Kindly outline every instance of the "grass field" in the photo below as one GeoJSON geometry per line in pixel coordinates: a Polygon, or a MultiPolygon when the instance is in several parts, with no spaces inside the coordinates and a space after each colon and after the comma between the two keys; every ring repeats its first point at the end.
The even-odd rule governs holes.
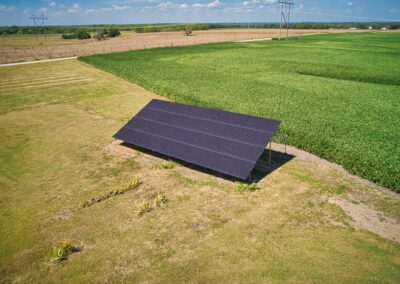
{"type": "Polygon", "coordinates": [[[20,47],[47,46],[51,46],[66,45],[70,44],[83,43],[79,40],[68,40],[62,39],[61,34],[47,34],[46,36],[41,34],[37,36],[33,34],[25,34],[21,35],[15,34],[13,35],[0,35],[0,47],[20,47]]]}
{"type": "Polygon", "coordinates": [[[0,240],[0,282],[49,283],[130,282],[165,283],[190,282],[199,283],[332,282],[379,282],[396,283],[400,277],[400,244],[390,238],[385,238],[360,227],[338,206],[331,202],[332,198],[341,200],[359,212],[366,207],[380,213],[376,216],[365,216],[382,227],[395,228],[400,221],[400,196],[349,176],[318,162],[296,157],[260,180],[254,192],[227,180],[172,163],[167,163],[161,159],[114,143],[112,136],[130,117],[156,95],[107,73],[75,60],[0,68],[0,240]],[[68,259],[60,262],[51,261],[53,245],[65,238],[81,250],[71,254],[68,259]],[[160,207],[153,204],[159,194],[166,196],[167,203],[160,207]],[[142,184],[137,188],[130,189],[126,184],[138,177],[142,184]],[[149,213],[144,205],[147,201],[151,207],[149,213]]]}
{"type": "Polygon", "coordinates": [[[289,144],[294,145],[342,165],[354,173],[400,193],[400,99],[400,33],[364,33],[360,34],[340,34],[299,37],[286,41],[216,44],[135,51],[85,57],[80,59],[176,101],[279,119],[283,122],[276,140],[283,142],[287,134],[289,144]]]}

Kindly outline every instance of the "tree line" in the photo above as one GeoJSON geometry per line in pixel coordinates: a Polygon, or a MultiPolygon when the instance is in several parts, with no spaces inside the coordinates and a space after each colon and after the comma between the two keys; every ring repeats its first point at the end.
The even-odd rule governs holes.
{"type": "MultiPolygon", "coordinates": [[[[279,23],[198,23],[193,24],[158,24],[152,25],[136,24],[114,25],[96,25],[74,26],[46,26],[42,27],[24,26],[12,26],[0,27],[0,34],[6,35],[15,34],[34,34],[38,33],[55,34],[76,34],[79,32],[86,31],[87,33],[96,32],[99,28],[108,29],[117,29],[121,31],[134,31],[138,33],[159,32],[181,31],[185,31],[188,25],[193,30],[204,30],[217,29],[238,28],[242,29],[249,28],[279,28],[279,23]]],[[[368,29],[371,27],[374,29],[378,29],[385,28],[391,30],[400,29],[400,22],[315,22],[299,22],[299,23],[290,23],[290,29],[348,29],[352,28],[361,29],[368,29]]]]}

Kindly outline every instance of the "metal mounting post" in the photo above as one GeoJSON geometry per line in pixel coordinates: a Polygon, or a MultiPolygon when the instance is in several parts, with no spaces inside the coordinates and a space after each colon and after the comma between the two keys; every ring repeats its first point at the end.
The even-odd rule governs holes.
{"type": "Polygon", "coordinates": [[[271,165],[271,161],[272,151],[272,141],[270,141],[269,146],[269,163],[268,161],[269,167],[271,165]]]}

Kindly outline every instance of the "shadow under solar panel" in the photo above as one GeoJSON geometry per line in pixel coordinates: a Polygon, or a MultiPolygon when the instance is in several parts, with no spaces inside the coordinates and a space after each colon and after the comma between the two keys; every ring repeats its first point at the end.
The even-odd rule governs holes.
{"type": "Polygon", "coordinates": [[[207,168],[241,179],[246,179],[254,167],[265,148],[279,126],[280,122],[275,120],[205,108],[154,99],[147,105],[121,129],[113,137],[127,143],[207,168]]]}

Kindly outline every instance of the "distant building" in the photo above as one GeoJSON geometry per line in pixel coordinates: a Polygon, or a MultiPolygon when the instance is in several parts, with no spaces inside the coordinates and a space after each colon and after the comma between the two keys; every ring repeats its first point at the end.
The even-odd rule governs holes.
{"type": "Polygon", "coordinates": [[[353,27],[351,28],[349,29],[351,30],[357,30],[357,28],[353,27]]]}
{"type": "Polygon", "coordinates": [[[386,27],[382,27],[381,30],[384,31],[388,29],[386,27]]]}
{"type": "Polygon", "coordinates": [[[372,30],[373,30],[373,27],[371,26],[367,29],[372,30]]]}

